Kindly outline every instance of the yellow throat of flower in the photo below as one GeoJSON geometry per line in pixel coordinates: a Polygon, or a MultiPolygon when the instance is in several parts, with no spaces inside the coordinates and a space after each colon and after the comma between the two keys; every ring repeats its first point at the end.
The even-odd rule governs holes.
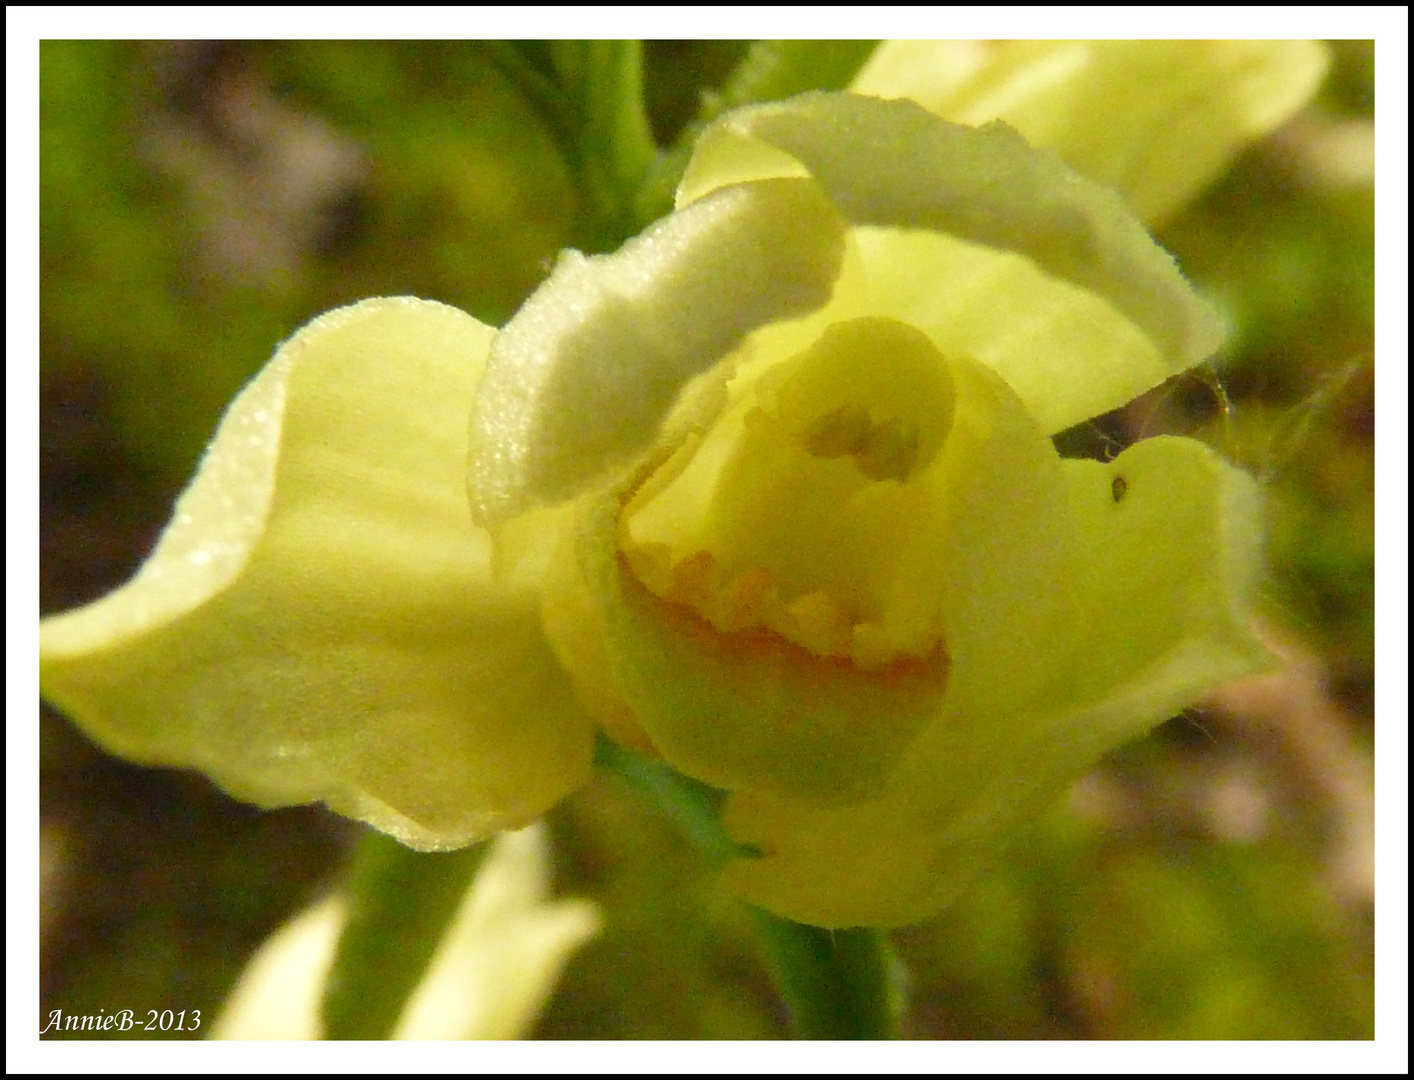
{"type": "Polygon", "coordinates": [[[923,332],[893,319],[871,317],[834,323],[807,349],[757,375],[760,365],[747,360],[731,388],[732,402],[705,433],[692,435],[645,480],[624,505],[619,524],[619,549],[642,584],[662,600],[690,607],[722,633],[767,629],[823,658],[845,659],[866,670],[904,659],[926,657],[943,648],[943,627],[930,577],[939,555],[931,548],[947,485],[942,452],[955,423],[956,389],[948,364],[923,332]]]}

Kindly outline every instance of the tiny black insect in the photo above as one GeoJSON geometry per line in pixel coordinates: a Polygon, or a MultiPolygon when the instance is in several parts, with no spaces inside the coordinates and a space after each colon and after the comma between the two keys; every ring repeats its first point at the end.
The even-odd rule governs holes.
{"type": "Polygon", "coordinates": [[[1115,476],[1112,481],[1111,489],[1113,501],[1117,503],[1123,500],[1127,492],[1128,483],[1122,476],[1115,476]]]}

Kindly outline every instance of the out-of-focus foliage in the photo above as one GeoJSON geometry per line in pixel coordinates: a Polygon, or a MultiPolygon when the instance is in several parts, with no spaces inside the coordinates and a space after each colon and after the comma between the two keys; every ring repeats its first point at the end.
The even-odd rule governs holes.
{"type": "Polygon", "coordinates": [[[1370,710],[1373,660],[1374,524],[1374,313],[1373,46],[1367,41],[1335,43],[1336,64],[1320,99],[1275,139],[1249,153],[1204,202],[1167,227],[1162,238],[1188,271],[1224,308],[1232,329],[1217,372],[1232,403],[1227,415],[1215,417],[1204,431],[1210,442],[1254,471],[1268,486],[1271,596],[1281,615],[1326,656],[1342,693],[1361,711],[1370,710]]]}
{"type": "MultiPolygon", "coordinates": [[[[1332,679],[1291,685],[1276,714],[1213,710],[1178,719],[1083,783],[988,882],[938,920],[897,934],[914,1003],[905,1031],[914,1037],[1369,1038],[1373,1029],[1371,897],[1349,862],[1351,786],[1331,779],[1367,769],[1373,683],[1373,180],[1363,163],[1372,141],[1373,46],[1343,42],[1319,103],[1244,157],[1202,202],[1165,226],[1160,240],[1225,311],[1235,330],[1211,377],[1184,377],[1096,428],[1099,443],[1167,430],[1201,435],[1259,473],[1270,498],[1268,612],[1332,679]]],[[[318,312],[365,295],[417,293],[501,323],[545,273],[555,252],[582,232],[571,175],[546,127],[491,51],[476,43],[259,43],[222,46],[49,41],[41,47],[42,605],[49,611],[98,595],[134,569],[226,402],[290,331],[318,312]]],[[[46,871],[41,1008],[81,1013],[123,1007],[215,1010],[250,950],[336,873],[351,833],[315,810],[261,815],[223,799],[198,778],[136,769],[102,756],[56,716],[43,718],[41,783],[46,871]]],[[[606,777],[553,813],[562,888],[604,904],[605,932],[575,958],[539,1029],[547,1037],[766,1038],[787,1030],[742,909],[722,892],[677,831],[606,777]]],[[[741,44],[654,43],[645,50],[644,84],[654,136],[666,146],[745,52],[741,44]]]]}
{"type": "Polygon", "coordinates": [[[568,239],[575,204],[564,171],[529,109],[473,42],[429,48],[412,43],[188,44],[169,46],[98,42],[46,42],[41,63],[41,321],[45,368],[90,365],[106,383],[114,425],[141,469],[168,485],[184,481],[224,405],[271,354],[273,345],[316,313],[365,296],[396,293],[443,300],[498,324],[539,280],[544,261],[568,239]]]}

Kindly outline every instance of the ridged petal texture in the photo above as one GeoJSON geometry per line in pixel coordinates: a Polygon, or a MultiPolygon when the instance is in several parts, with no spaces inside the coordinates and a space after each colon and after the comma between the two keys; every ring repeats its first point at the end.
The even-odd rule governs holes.
{"type": "Polygon", "coordinates": [[[493,576],[490,537],[472,526],[465,491],[467,416],[494,331],[454,308],[415,299],[377,299],[330,312],[298,332],[232,404],[157,549],[130,583],[89,607],[42,621],[40,641],[42,691],[106,748],[138,762],[198,767],[237,796],[268,806],[319,800],[421,849],[452,848],[531,821],[588,776],[592,730],[542,634],[535,589],[493,576]]]}

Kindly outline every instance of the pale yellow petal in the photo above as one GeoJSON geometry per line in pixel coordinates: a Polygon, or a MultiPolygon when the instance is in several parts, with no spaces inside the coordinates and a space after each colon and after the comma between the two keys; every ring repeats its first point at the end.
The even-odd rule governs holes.
{"type": "MultiPolygon", "coordinates": [[[[551,871],[545,826],[539,824],[497,838],[448,926],[426,970],[406,1002],[392,1037],[405,1040],[512,1039],[525,1037],[548,999],[568,958],[599,931],[601,920],[597,905],[584,899],[550,900],[551,871]]],[[[306,1040],[322,1038],[321,1005],[338,942],[347,921],[347,901],[336,893],[296,916],[268,938],[248,964],[212,1026],[209,1038],[227,1040],[306,1040]]]]}
{"type": "Polygon", "coordinates": [[[953,293],[968,295],[974,320],[998,309],[992,324],[1005,333],[1010,287],[1022,279],[1032,295],[1041,295],[1042,315],[1063,317],[1075,304],[1066,298],[1089,293],[1088,307],[1101,318],[1106,351],[1092,360],[1088,349],[1075,353],[1063,380],[1054,379],[1054,362],[1043,364],[1037,377],[1017,358],[1002,373],[1053,432],[1129,401],[1137,393],[1208,358],[1222,340],[1223,328],[1216,314],[1192,290],[1169,255],[1157,246],[1131,210],[1111,191],[1072,172],[1054,154],[1035,150],[1003,123],[974,129],[945,122],[908,100],[887,101],[853,94],[814,94],[732,112],[705,131],[679,189],[679,206],[690,206],[724,184],[739,182],[755,172],[773,178],[804,167],[852,225],[905,234],[905,246],[882,262],[881,289],[902,278],[909,294],[946,307],[953,293]],[[953,250],[990,249],[990,262],[939,256],[934,249],[943,242],[953,250]],[[906,243],[909,233],[921,235],[926,256],[913,257],[906,243]],[[1023,259],[1030,268],[994,274],[993,266],[1021,266],[1023,259]]]}
{"type": "Polygon", "coordinates": [[[448,928],[420,983],[410,996],[392,1038],[408,1040],[453,1039],[505,1040],[525,1037],[550,996],[570,955],[599,932],[602,921],[596,903],[582,899],[550,900],[550,854],[544,825],[500,836],[448,928]]]}
{"type": "Polygon", "coordinates": [[[592,729],[543,637],[535,591],[492,576],[490,538],[471,525],[464,485],[467,415],[494,331],[454,308],[418,300],[383,298],[328,313],[293,337],[233,404],[156,551],[129,585],[88,607],[43,621],[40,638],[42,691],[98,742],[133,761],[200,768],[235,795],[267,806],[320,800],[417,848],[450,848],[532,820],[588,776],[592,729]]]}
{"type": "Polygon", "coordinates": [[[569,499],[650,448],[685,384],[733,351],[750,331],[770,322],[801,316],[826,304],[840,267],[843,222],[809,180],[783,180],[735,188],[662,220],[614,254],[587,258],[573,251],[562,254],[553,274],[498,336],[472,412],[470,486],[474,516],[482,524],[501,524],[533,506],[569,499]]]}
{"type": "Polygon", "coordinates": [[[856,92],[887,97],[907,97],[953,122],[978,125],[1001,118],[1036,146],[1055,149],[1076,172],[1118,190],[1148,223],[1165,221],[1222,173],[1247,144],[1273,131],[1311,98],[1329,67],[1328,51],[1318,42],[1294,40],[1108,41],[888,42],[880,46],[852,86],[856,92]]]}
{"type": "Polygon", "coordinates": [[[944,710],[907,750],[883,797],[851,806],[831,806],[757,789],[733,794],[724,819],[735,840],[761,850],[761,857],[737,859],[728,870],[728,882],[748,899],[799,921],[825,926],[900,925],[928,918],[989,867],[1019,829],[1109,749],[1144,732],[1222,682],[1271,663],[1248,624],[1248,607],[1258,563],[1257,493],[1252,480],[1191,439],[1155,439],[1140,443],[1111,463],[1063,462],[1076,546],[1043,590],[1068,592],[1076,612],[1064,626],[1034,620],[1021,602],[1006,611],[1007,577],[1030,569],[999,542],[990,568],[985,547],[953,582],[982,613],[995,596],[1002,610],[989,628],[971,620],[956,626],[960,656],[944,710]]]}

